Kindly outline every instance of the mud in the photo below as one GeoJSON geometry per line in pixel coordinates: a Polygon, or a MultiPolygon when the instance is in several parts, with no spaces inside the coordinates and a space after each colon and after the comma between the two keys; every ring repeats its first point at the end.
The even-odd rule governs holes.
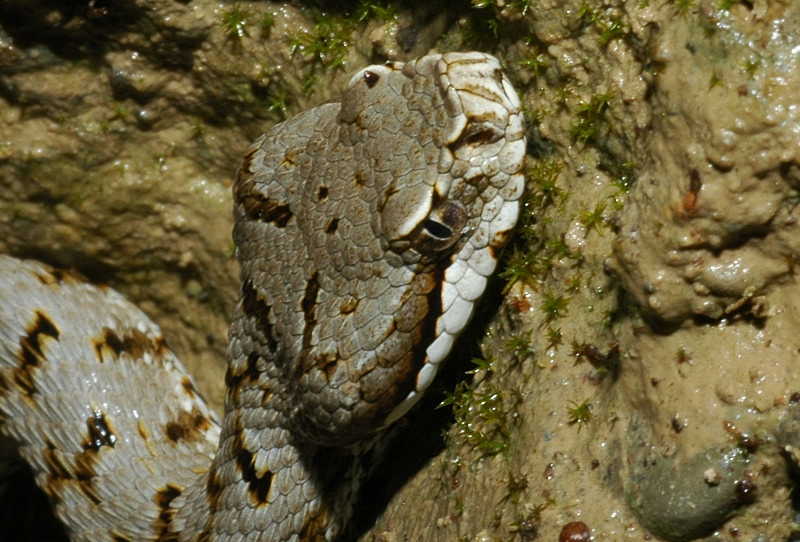
{"type": "Polygon", "coordinates": [[[779,541],[800,537],[792,491],[800,469],[798,433],[800,300],[795,285],[798,245],[800,7],[791,2],[584,1],[413,3],[370,10],[361,18],[292,3],[129,2],[109,3],[4,2],[0,14],[0,250],[73,268],[124,291],[158,321],[213,403],[221,404],[226,328],[236,296],[236,269],[230,237],[230,180],[248,143],[274,122],[335,95],[350,74],[367,63],[416,57],[430,50],[481,49],[499,56],[522,96],[530,123],[527,207],[494,302],[486,304],[448,373],[406,425],[358,510],[361,540],[556,540],[566,524],[584,522],[595,540],[779,541]],[[484,334],[476,352],[474,333],[484,334]]]}

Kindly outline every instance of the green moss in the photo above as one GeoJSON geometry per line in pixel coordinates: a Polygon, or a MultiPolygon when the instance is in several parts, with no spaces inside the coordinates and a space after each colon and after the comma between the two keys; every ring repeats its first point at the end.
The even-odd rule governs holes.
{"type": "Polygon", "coordinates": [[[248,35],[247,28],[250,24],[252,13],[238,4],[235,4],[231,9],[222,12],[221,21],[221,27],[226,36],[226,39],[231,40],[238,43],[243,38],[248,35]]]}
{"type": "Polygon", "coordinates": [[[540,306],[540,310],[545,314],[545,319],[549,322],[557,318],[565,316],[567,312],[568,305],[571,299],[570,297],[556,295],[553,291],[548,289],[540,306]]]}
{"type": "Polygon", "coordinates": [[[596,23],[600,32],[599,43],[602,45],[607,45],[610,41],[621,38],[627,31],[623,26],[622,18],[614,18],[608,21],[604,21],[598,20],[596,23]]]}
{"type": "Polygon", "coordinates": [[[603,227],[605,220],[606,201],[601,201],[597,203],[592,211],[582,211],[580,215],[580,220],[586,229],[587,231],[594,229],[599,235],[603,236],[604,232],[603,227]]]}
{"type": "Polygon", "coordinates": [[[571,128],[571,135],[576,140],[585,143],[594,142],[603,127],[602,124],[607,122],[607,116],[610,106],[610,101],[613,96],[611,93],[600,93],[592,95],[590,100],[579,105],[575,113],[578,120],[571,128]]]}
{"type": "Polygon", "coordinates": [[[575,402],[570,402],[571,407],[567,407],[568,419],[568,425],[577,425],[579,432],[583,425],[589,423],[593,416],[592,409],[592,405],[589,399],[586,399],[583,403],[579,404],[575,402]]]}
{"type": "Polygon", "coordinates": [[[518,390],[499,389],[493,378],[496,360],[476,358],[471,361],[475,366],[471,373],[486,372],[480,385],[474,387],[471,383],[460,381],[452,393],[445,393],[445,398],[438,407],[451,406],[456,422],[447,437],[457,446],[468,445],[478,452],[478,460],[505,452],[508,448],[512,433],[514,417],[512,412],[521,399],[518,390]]]}
{"type": "Polygon", "coordinates": [[[375,18],[387,21],[393,20],[396,16],[396,7],[394,3],[381,4],[362,0],[353,10],[348,10],[338,13],[316,9],[311,9],[311,15],[314,21],[314,28],[310,31],[302,31],[294,33],[289,36],[289,44],[293,54],[300,54],[307,59],[325,68],[345,68],[348,52],[353,40],[353,36],[366,21],[375,18]]]}
{"type": "Polygon", "coordinates": [[[694,0],[672,0],[678,12],[682,16],[686,16],[693,7],[694,5],[694,0]]]}
{"type": "Polygon", "coordinates": [[[555,328],[549,325],[546,332],[547,338],[547,348],[552,350],[563,343],[563,334],[560,328],[555,328]]]}
{"type": "Polygon", "coordinates": [[[274,25],[275,20],[274,15],[270,12],[265,12],[260,19],[259,26],[261,30],[262,36],[268,36],[271,30],[274,25]]]}
{"type": "Polygon", "coordinates": [[[507,293],[514,284],[519,281],[527,283],[532,282],[534,278],[532,255],[529,250],[524,247],[515,244],[512,248],[505,260],[505,264],[502,270],[497,275],[506,282],[503,293],[507,293]]]}
{"type": "Polygon", "coordinates": [[[532,330],[517,330],[512,332],[509,338],[506,342],[506,346],[518,360],[523,360],[530,357],[534,357],[535,353],[531,346],[532,341],[531,340],[532,330]]]}

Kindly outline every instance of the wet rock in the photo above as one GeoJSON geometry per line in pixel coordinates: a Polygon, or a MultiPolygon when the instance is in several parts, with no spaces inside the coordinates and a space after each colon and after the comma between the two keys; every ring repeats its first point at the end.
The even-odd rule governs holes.
{"type": "Polygon", "coordinates": [[[751,503],[756,490],[746,473],[748,463],[743,450],[736,448],[713,448],[684,461],[677,461],[667,458],[660,459],[655,463],[633,468],[627,493],[629,504],[643,525],[653,534],[663,539],[678,542],[688,541],[709,534],[723,523],[740,506],[751,503]]]}

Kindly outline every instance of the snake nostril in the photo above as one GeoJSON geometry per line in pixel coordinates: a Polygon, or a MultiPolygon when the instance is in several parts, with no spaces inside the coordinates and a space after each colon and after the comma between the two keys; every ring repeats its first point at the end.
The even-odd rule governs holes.
{"type": "Polygon", "coordinates": [[[465,143],[469,145],[474,146],[480,145],[491,142],[496,139],[495,133],[490,130],[482,130],[475,133],[468,135],[465,139],[465,143]]]}

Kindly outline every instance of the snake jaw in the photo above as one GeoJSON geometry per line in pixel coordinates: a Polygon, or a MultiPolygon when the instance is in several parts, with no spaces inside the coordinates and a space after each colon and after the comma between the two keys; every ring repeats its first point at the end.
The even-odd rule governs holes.
{"type": "Polygon", "coordinates": [[[519,214],[519,203],[524,185],[522,170],[526,153],[524,126],[520,100],[494,58],[480,53],[448,53],[431,62],[435,67],[448,117],[442,133],[439,166],[440,175],[449,174],[448,197],[459,201],[473,201],[467,209],[479,208],[481,213],[465,222],[461,236],[469,241],[458,246],[445,265],[441,289],[441,315],[436,319],[433,340],[425,350],[426,358],[415,379],[414,387],[386,418],[384,424],[389,425],[407,413],[425,392],[473,314],[475,304],[484,291],[488,277],[495,271],[500,250],[508,243],[519,214]]]}

